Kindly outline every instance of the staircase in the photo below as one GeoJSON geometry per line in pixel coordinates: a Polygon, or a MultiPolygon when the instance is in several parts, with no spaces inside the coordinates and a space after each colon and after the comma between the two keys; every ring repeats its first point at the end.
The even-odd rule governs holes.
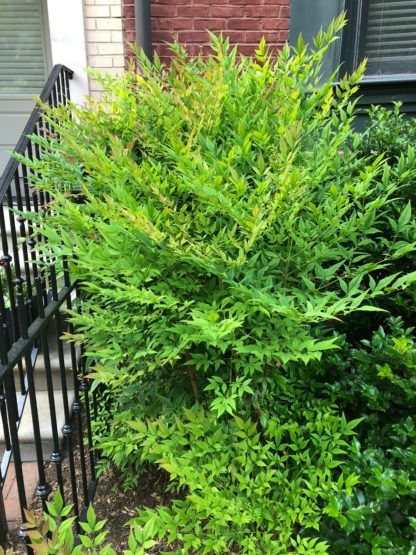
{"type": "MultiPolygon", "coordinates": [[[[45,458],[49,459],[51,454],[54,450],[51,415],[50,410],[44,357],[41,349],[39,349],[34,367],[34,378],[42,444],[42,450],[45,458]]],[[[63,427],[65,423],[65,417],[62,392],[62,383],[56,338],[56,331],[52,326],[48,333],[48,342],[52,348],[50,352],[50,361],[53,387],[54,403],[56,411],[56,422],[60,444],[63,440],[63,427]]],[[[22,462],[36,462],[36,445],[34,435],[32,413],[30,403],[26,401],[21,417],[18,432],[22,462]]],[[[71,416],[75,395],[71,382],[72,366],[69,345],[66,345],[64,354],[66,380],[68,384],[67,397],[71,416]]],[[[14,378],[16,391],[19,391],[20,384],[19,369],[14,368],[14,378]]],[[[0,448],[4,449],[4,435],[1,431],[0,438],[0,448]]]]}
{"type": "MultiPolygon", "coordinates": [[[[67,503],[73,504],[75,516],[82,518],[95,490],[95,455],[92,448],[91,422],[96,410],[96,393],[90,395],[85,358],[81,349],[61,338],[65,331],[71,331],[70,326],[65,320],[65,309],[71,310],[76,296],[76,285],[72,283],[68,268],[64,262],[59,277],[54,262],[41,260],[35,244],[48,241],[42,234],[33,235],[30,220],[13,212],[16,208],[23,213],[43,210],[49,203],[48,195],[32,187],[32,172],[13,157],[8,163],[0,179],[0,322],[0,546],[5,547],[11,523],[21,523],[34,495],[44,503],[56,487],[65,492],[67,503]],[[48,483],[47,463],[55,466],[54,478],[48,483]],[[78,442],[78,454],[74,452],[75,432],[78,442]],[[65,458],[68,462],[67,466],[62,464],[65,458]]],[[[42,156],[41,149],[30,135],[45,136],[49,131],[41,107],[35,107],[14,151],[34,160],[42,156]]],[[[65,104],[69,96],[69,82],[73,72],[61,64],[54,67],[40,96],[42,102],[52,105],[65,104]]],[[[20,528],[20,537],[25,535],[24,528],[20,528]]]]}
{"type": "MultiPolygon", "coordinates": [[[[48,386],[46,376],[45,358],[40,344],[32,353],[34,380],[39,417],[43,453],[48,457],[53,450],[53,443],[51,417],[48,396],[48,386]]],[[[22,411],[18,429],[18,434],[21,451],[22,462],[29,462],[36,461],[36,446],[34,436],[32,413],[30,403],[26,402],[27,380],[24,389],[20,384],[25,380],[26,368],[23,362],[21,368],[17,366],[13,369],[17,403],[22,406],[22,411]]],[[[62,376],[58,352],[59,344],[55,322],[52,322],[47,331],[47,341],[49,349],[49,361],[55,401],[57,427],[60,441],[64,438],[62,430],[65,423],[65,418],[62,391],[62,376]]],[[[61,342],[63,354],[63,366],[67,387],[68,404],[71,409],[75,398],[72,381],[72,365],[70,344],[61,342]]],[[[23,245],[24,240],[17,231],[20,226],[16,220],[16,216],[12,215],[15,220],[15,228],[19,245],[18,251],[19,267],[24,268],[25,259],[23,245]]],[[[6,233],[9,252],[13,252],[13,240],[10,215],[11,211],[7,210],[6,221],[6,233]]],[[[5,449],[4,427],[0,427],[0,458],[5,449]]],[[[30,279],[34,280],[32,274],[30,279]]],[[[79,349],[77,354],[79,359],[79,349]]]]}

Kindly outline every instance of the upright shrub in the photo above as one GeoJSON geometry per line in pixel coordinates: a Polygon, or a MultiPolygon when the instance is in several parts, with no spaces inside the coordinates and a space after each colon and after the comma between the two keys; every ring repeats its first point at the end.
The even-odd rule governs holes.
{"type": "Polygon", "coordinates": [[[390,164],[394,165],[403,153],[407,151],[409,145],[415,144],[416,140],[416,121],[412,118],[407,119],[401,111],[401,102],[396,102],[391,106],[372,106],[368,113],[369,123],[362,135],[361,152],[374,157],[383,154],[389,159],[390,164]]]}
{"type": "MultiPolygon", "coordinates": [[[[306,49],[301,39],[293,51],[286,45],[276,60],[271,57],[263,40],[254,59],[239,57],[224,39],[212,36],[212,56],[190,60],[181,46],[173,45],[175,57],[169,69],[140,57],[140,73],[101,79],[106,94],[101,104],[73,110],[72,118],[63,108],[48,112],[57,135],[38,139],[45,154],[41,162],[32,162],[41,177],[36,184],[50,193],[53,204],[39,218],[56,258],[68,257],[83,294],[82,311],[71,314],[78,333],[71,339],[85,341],[88,355],[95,361],[92,377],[106,384],[111,402],[96,433],[102,451],[122,470],[127,488],[135,485],[143,464],[160,466],[170,474],[172,490],[183,490],[172,506],[139,513],[138,523],[152,522],[153,534],[171,545],[180,540],[185,553],[330,553],[331,532],[320,538],[321,520],[339,516],[329,509],[334,499],[349,499],[361,476],[345,463],[357,454],[351,438],[360,421],[351,414],[348,422],[331,392],[321,384],[320,361],[342,345],[342,331],[349,330],[352,341],[357,341],[357,314],[386,310],[395,295],[407,289],[416,278],[408,264],[416,245],[414,221],[406,183],[416,175],[413,149],[401,156],[400,169],[390,167],[381,154],[376,157],[359,152],[361,139],[353,130],[355,96],[364,66],[337,84],[321,81],[322,58],[345,21],[342,15],[306,49]]],[[[369,337],[375,324],[369,319],[365,334],[369,337]]]]}

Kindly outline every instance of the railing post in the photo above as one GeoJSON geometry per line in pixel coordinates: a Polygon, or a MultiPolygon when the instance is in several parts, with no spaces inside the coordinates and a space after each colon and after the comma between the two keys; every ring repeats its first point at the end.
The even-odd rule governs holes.
{"type": "Polygon", "coordinates": [[[6,548],[8,540],[8,535],[7,520],[4,503],[3,494],[2,488],[0,488],[0,545],[5,548],[6,548]]]}
{"type": "MultiPolygon", "coordinates": [[[[35,383],[35,366],[39,354],[43,359],[53,443],[53,450],[48,458],[55,466],[58,484],[63,494],[66,479],[70,484],[71,498],[67,501],[74,504],[75,514],[79,517],[78,488],[78,470],[72,442],[74,428],[71,408],[79,427],[78,435],[82,452],[81,461],[85,463],[83,430],[81,424],[80,386],[78,380],[75,348],[71,345],[71,376],[74,384],[75,402],[70,408],[66,382],[67,378],[60,311],[61,305],[71,306],[69,276],[65,276],[65,285],[59,292],[53,262],[49,276],[45,268],[46,256],[33,248],[46,240],[40,227],[34,235],[33,225],[23,212],[36,213],[49,209],[50,195],[39,189],[32,188],[31,179],[40,177],[38,171],[25,166],[15,158],[11,158],[0,178],[0,266],[0,363],[0,415],[4,441],[4,451],[0,458],[0,546],[7,546],[7,517],[3,495],[3,487],[10,460],[14,463],[20,512],[23,520],[27,501],[19,435],[19,429],[27,397],[30,399],[32,417],[33,435],[39,481],[35,493],[41,500],[44,507],[51,490],[45,470],[44,448],[37,396],[38,383],[35,383]],[[55,339],[58,353],[60,378],[65,415],[63,434],[67,447],[70,471],[69,478],[63,476],[62,465],[64,454],[58,428],[57,407],[55,402],[48,329],[51,324],[56,325],[55,339]],[[16,396],[14,368],[19,370],[19,391],[16,396]]],[[[42,107],[36,105],[15,148],[15,152],[32,160],[41,159],[43,155],[43,148],[29,136],[37,135],[48,139],[54,125],[45,121],[42,107]]],[[[63,65],[54,67],[40,96],[41,101],[52,106],[69,102],[69,82],[74,73],[63,65]]],[[[88,491],[86,468],[81,468],[82,491],[88,491]]],[[[19,533],[24,540],[25,534],[23,527],[19,533]]]]}

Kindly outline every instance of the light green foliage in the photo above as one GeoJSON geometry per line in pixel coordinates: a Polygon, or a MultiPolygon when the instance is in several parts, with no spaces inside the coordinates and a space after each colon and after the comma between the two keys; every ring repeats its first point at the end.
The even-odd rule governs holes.
{"type": "MultiPolygon", "coordinates": [[[[75,518],[69,516],[72,511],[72,506],[64,506],[61,494],[58,489],[52,502],[47,502],[47,511],[40,517],[36,517],[30,511],[25,511],[26,517],[25,532],[33,552],[40,555],[117,555],[110,545],[104,545],[107,533],[104,529],[106,524],[105,520],[98,521],[92,505],[88,508],[85,521],[78,523],[82,531],[76,538],[74,531],[75,527],[75,518]]],[[[144,530],[138,526],[133,526],[130,531],[129,544],[129,550],[123,551],[124,555],[145,555],[145,550],[154,544],[146,539],[146,526],[144,530]]]]}
{"type": "MultiPolygon", "coordinates": [[[[184,553],[332,553],[338,541],[356,530],[338,506],[355,502],[361,484],[367,477],[352,430],[363,428],[369,415],[344,401],[344,386],[330,390],[339,369],[351,374],[347,352],[373,331],[375,322],[382,321],[397,303],[411,311],[416,274],[412,261],[416,247],[416,229],[409,185],[416,176],[416,157],[411,145],[394,164],[360,150],[362,137],[353,130],[355,99],[364,66],[338,84],[321,82],[322,57],[344,23],[343,15],[317,37],[312,51],[300,41],[293,51],[286,45],[276,60],[270,57],[262,40],[254,59],[240,58],[222,37],[212,37],[213,56],[188,60],[182,47],[173,45],[176,56],[169,68],[140,59],[140,73],[101,79],[107,96],[97,107],[73,108],[73,117],[63,108],[49,111],[49,120],[60,137],[37,138],[45,153],[42,161],[32,163],[39,173],[38,186],[49,192],[54,204],[38,218],[49,241],[45,256],[67,257],[83,292],[82,311],[71,314],[78,333],[71,339],[85,342],[94,367],[91,377],[106,384],[108,393],[95,433],[102,452],[122,470],[126,487],[135,487],[145,464],[166,469],[178,498],[171,507],[140,512],[133,541],[150,542],[163,538],[170,545],[180,540],[184,553]],[[332,379],[331,361],[336,360],[332,379]]],[[[374,372],[406,395],[406,381],[382,360],[374,372]]]]}
{"type": "Polygon", "coordinates": [[[59,489],[52,502],[47,502],[47,511],[41,517],[37,517],[28,511],[26,513],[25,533],[29,539],[33,552],[41,554],[57,554],[61,555],[72,554],[111,555],[116,553],[108,546],[103,546],[106,534],[103,530],[106,521],[97,521],[94,511],[91,506],[88,508],[86,522],[79,523],[84,533],[79,536],[80,546],[75,543],[74,524],[75,518],[69,516],[72,510],[72,506],[64,506],[59,489]]]}
{"type": "MultiPolygon", "coordinates": [[[[147,423],[134,421],[129,424],[137,431],[132,440],[142,446],[144,457],[168,471],[175,486],[187,492],[185,499],[174,502],[173,507],[144,511],[134,522],[142,524],[153,522],[160,539],[165,538],[170,542],[177,540],[182,542],[186,553],[196,551],[203,554],[216,553],[228,553],[239,548],[245,553],[285,553],[290,546],[296,547],[296,552],[302,553],[301,548],[311,544],[312,540],[309,536],[320,527],[322,503],[332,494],[351,494],[351,489],[359,479],[353,474],[345,475],[341,470],[337,481],[333,480],[334,469],[340,470],[343,456],[348,448],[348,436],[352,435],[354,426],[339,418],[331,407],[323,403],[315,406],[304,398],[292,398],[293,404],[282,403],[282,412],[286,412],[284,421],[280,421],[280,416],[270,419],[266,428],[261,433],[255,422],[235,417],[225,423],[199,409],[185,409],[182,417],[169,424],[163,418],[147,423]]],[[[316,546],[316,552],[327,553],[327,545],[320,541],[316,546]]]]}

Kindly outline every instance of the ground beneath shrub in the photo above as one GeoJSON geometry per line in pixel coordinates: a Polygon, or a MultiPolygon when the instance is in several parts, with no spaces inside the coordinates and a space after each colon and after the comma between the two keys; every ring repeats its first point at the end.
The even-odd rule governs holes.
{"type": "MultiPolygon", "coordinates": [[[[162,471],[144,473],[140,478],[140,485],[124,493],[120,476],[116,469],[112,469],[99,477],[97,488],[94,498],[93,506],[99,520],[107,520],[106,530],[108,534],[105,542],[111,544],[116,553],[122,555],[124,549],[128,548],[129,527],[125,524],[137,514],[137,508],[152,508],[160,505],[169,506],[172,500],[172,495],[166,491],[168,480],[168,474],[162,471]]],[[[27,554],[26,548],[14,532],[11,538],[14,555],[20,555],[27,554]]],[[[162,541],[147,553],[157,555],[163,552],[176,552],[179,545],[169,547],[162,541]]],[[[41,509],[38,499],[33,499],[30,510],[36,515],[40,515],[41,509]]],[[[64,475],[69,473],[69,466],[66,459],[62,467],[64,475]]],[[[52,473],[52,468],[48,469],[52,473]]],[[[175,493],[175,498],[179,497],[175,493]]]]}
{"type": "MultiPolygon", "coordinates": [[[[164,471],[158,470],[145,472],[139,479],[139,486],[124,493],[120,473],[114,468],[99,476],[93,504],[98,520],[107,519],[106,529],[108,534],[105,542],[111,544],[116,553],[122,555],[124,549],[128,548],[129,527],[125,524],[137,514],[137,508],[152,508],[160,505],[169,506],[174,498],[180,497],[177,493],[173,495],[165,490],[169,480],[168,474],[164,471]]],[[[73,446],[77,481],[78,499],[82,500],[80,447],[77,440],[78,436],[75,432],[73,446]]],[[[70,504],[72,498],[70,482],[70,469],[67,455],[62,464],[62,470],[64,485],[64,495],[70,504]]],[[[27,549],[15,531],[10,534],[10,541],[14,555],[22,555],[27,554],[27,549]]],[[[47,482],[51,485],[53,493],[57,490],[56,471],[54,464],[48,463],[45,469],[47,482]]],[[[157,555],[163,552],[177,552],[179,544],[168,547],[162,542],[146,553],[157,555]]],[[[41,515],[42,507],[38,498],[33,498],[30,504],[30,511],[37,516],[41,515]]],[[[87,469],[87,479],[91,478],[87,469]]]]}
{"type": "MultiPolygon", "coordinates": [[[[116,552],[122,554],[123,550],[127,548],[129,530],[125,523],[137,514],[137,508],[151,508],[161,505],[169,506],[172,500],[171,494],[166,492],[166,487],[168,483],[168,474],[160,471],[155,473],[148,472],[142,475],[137,488],[123,492],[120,476],[116,470],[112,469],[104,475],[100,476],[94,501],[94,507],[99,519],[108,519],[106,528],[108,532],[107,540],[116,552]]],[[[147,552],[158,555],[162,552],[177,552],[178,546],[170,549],[163,542],[147,552]]]]}

